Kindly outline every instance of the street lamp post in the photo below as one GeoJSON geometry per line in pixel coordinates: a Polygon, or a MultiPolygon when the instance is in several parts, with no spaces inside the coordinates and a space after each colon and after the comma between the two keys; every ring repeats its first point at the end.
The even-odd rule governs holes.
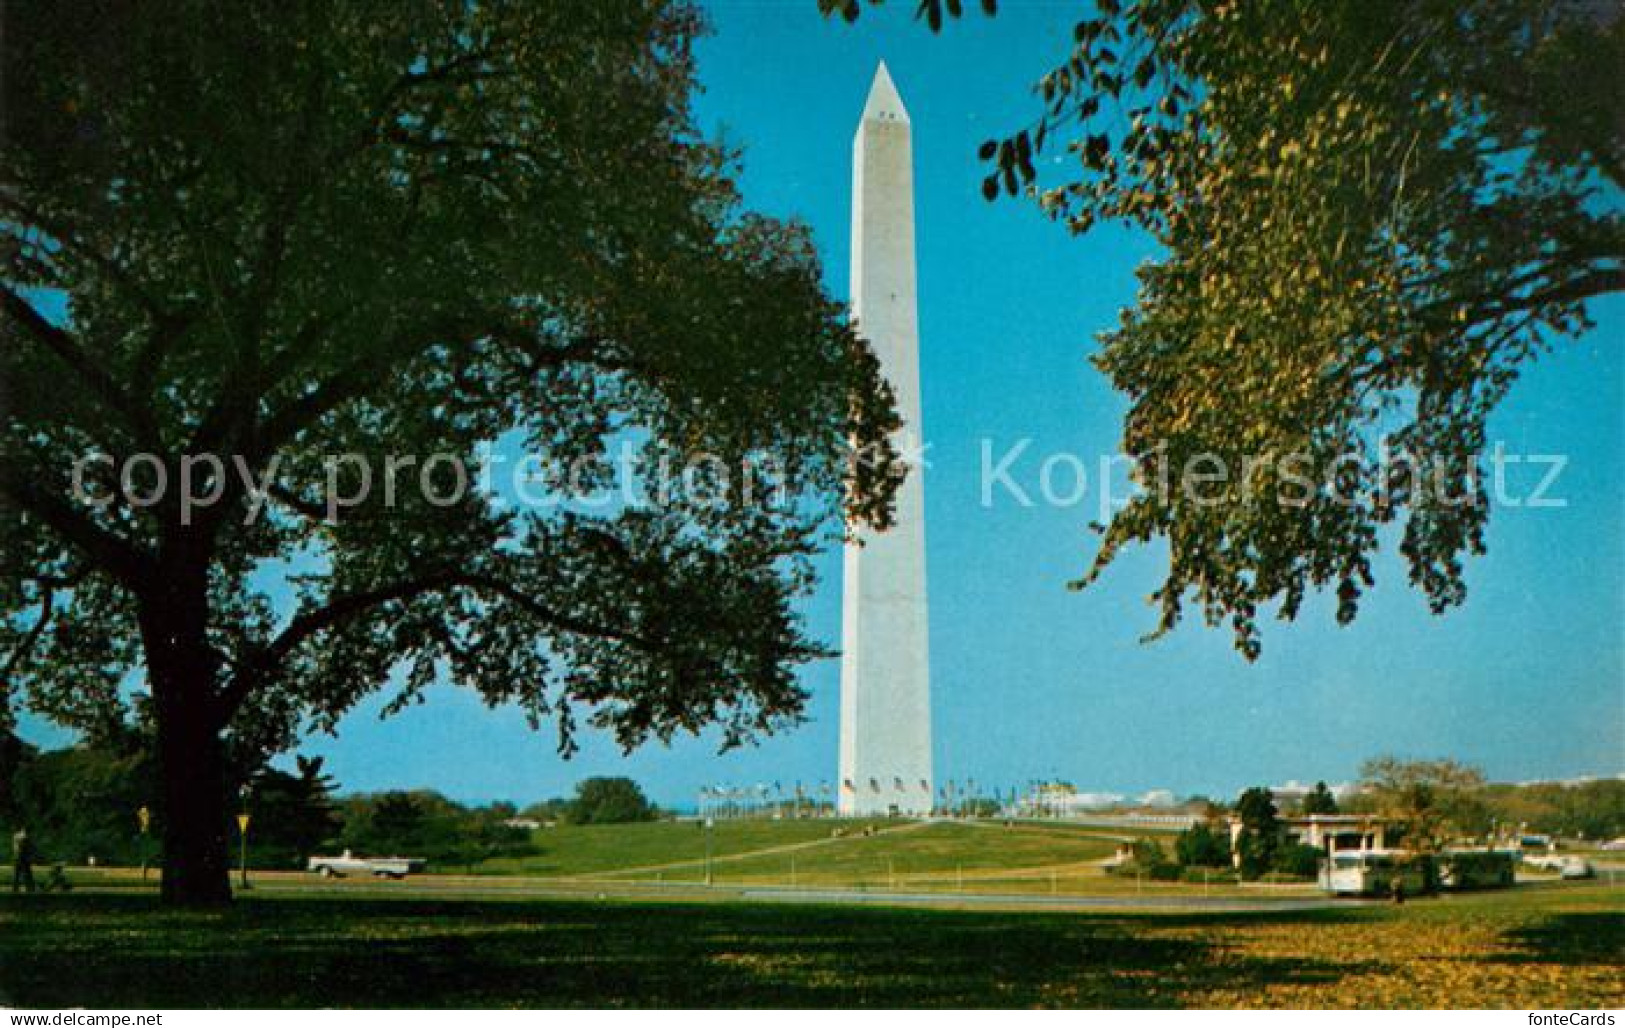
{"type": "Polygon", "coordinates": [[[142,881],[147,880],[150,858],[149,833],[150,829],[151,811],[147,806],[143,805],[136,812],[139,830],[142,881]]]}
{"type": "Polygon", "coordinates": [[[250,888],[247,865],[247,840],[251,819],[248,808],[251,791],[249,785],[244,785],[240,793],[241,807],[237,819],[240,837],[240,887],[245,890],[250,888]]]}
{"type": "Polygon", "coordinates": [[[705,829],[705,883],[708,887],[713,884],[712,865],[712,831],[714,827],[714,820],[708,816],[704,821],[705,829]]]}

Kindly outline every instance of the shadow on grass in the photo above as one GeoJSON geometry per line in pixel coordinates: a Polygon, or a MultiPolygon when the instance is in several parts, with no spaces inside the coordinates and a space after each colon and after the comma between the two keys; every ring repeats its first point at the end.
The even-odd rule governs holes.
{"type": "Polygon", "coordinates": [[[1625,957],[1625,914],[1605,912],[1553,913],[1541,923],[1513,930],[1506,937],[1522,951],[1502,958],[1508,963],[1545,963],[1569,966],[1588,965],[1619,966],[1625,957]]]}
{"type": "MultiPolygon", "coordinates": [[[[252,899],[218,915],[160,911],[150,897],[74,895],[0,904],[0,999],[32,1007],[573,1006],[1169,1006],[1205,989],[1334,982],[1348,972],[1348,966],[1307,959],[1245,957],[1223,947],[1214,926],[1260,919],[1256,916],[1135,918],[1123,916],[689,904],[343,899],[252,899]]],[[[1271,917],[1272,922],[1336,919],[1322,915],[1271,917]]]]}

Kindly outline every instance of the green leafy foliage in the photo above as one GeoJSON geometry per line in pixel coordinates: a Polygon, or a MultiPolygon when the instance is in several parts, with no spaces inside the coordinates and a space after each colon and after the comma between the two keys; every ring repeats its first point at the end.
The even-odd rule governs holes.
{"type": "Polygon", "coordinates": [[[1395,526],[1410,578],[1436,614],[1464,601],[1463,557],[1483,552],[1489,503],[1485,480],[1486,421],[1527,363],[1556,340],[1587,329],[1586,300],[1625,288],[1625,116],[1616,70],[1625,64],[1625,19],[1615,7],[1555,0],[1323,3],[1312,0],[1113,0],[1076,23],[1065,58],[1039,79],[1037,119],[1008,137],[982,143],[984,197],[1024,194],[1076,234],[1111,220],[1145,229],[1164,252],[1140,267],[1138,300],[1102,338],[1095,362],[1130,403],[1121,442],[1145,491],[1112,517],[1079,589],[1095,581],[1126,547],[1159,539],[1168,544],[1168,573],[1150,599],[1159,611],[1153,637],[1174,628],[1192,602],[1210,625],[1229,624],[1241,654],[1257,657],[1261,616],[1293,620],[1310,591],[1332,591],[1339,623],[1350,621],[1374,579],[1371,559],[1384,526],[1395,526]],[[1222,482],[1181,489],[1182,476],[1212,459],[1224,466],[1222,482]]]}
{"type": "Polygon", "coordinates": [[[0,820],[6,828],[27,827],[41,862],[136,864],[151,853],[142,852],[145,841],[139,834],[137,810],[154,803],[156,781],[152,760],[142,748],[122,740],[27,754],[14,768],[12,777],[0,777],[0,793],[5,793],[10,816],[0,820]]]}
{"type": "Polygon", "coordinates": [[[1619,203],[1625,172],[1617,90],[1578,69],[1625,58],[1625,19],[1598,26],[1583,6],[1549,2],[1320,4],[1292,1],[1212,6],[1154,0],[1090,28],[1078,51],[1087,76],[1059,93],[1058,109],[1080,113],[1094,100],[1128,122],[1126,131],[1087,138],[1079,181],[1038,194],[1044,208],[1078,232],[1103,219],[1128,219],[1156,235],[1168,256],[1141,269],[1138,303],[1103,340],[1097,364],[1132,402],[1122,442],[1145,485],[1207,453],[1221,458],[1230,475],[1212,498],[1150,488],[1111,521],[1085,584],[1095,580],[1126,545],[1162,536],[1169,543],[1169,574],[1153,597],[1165,632],[1193,598],[1209,624],[1229,620],[1241,653],[1256,657],[1261,609],[1292,620],[1309,589],[1332,589],[1339,622],[1351,621],[1374,578],[1370,558],[1383,525],[1401,523],[1399,549],[1435,613],[1463,601],[1462,556],[1482,552],[1489,505],[1483,464],[1487,418],[1528,361],[1554,338],[1585,329],[1584,298],[1625,287],[1625,230],[1619,203]],[[1121,29],[1120,59],[1109,58],[1108,29],[1121,29]]]}
{"type": "Polygon", "coordinates": [[[252,766],[313,728],[327,729],[400,671],[390,710],[418,700],[431,681],[451,681],[555,726],[567,753],[581,724],[610,732],[623,747],[715,726],[725,747],[795,722],[806,697],[794,669],[827,651],[805,635],[792,603],[812,586],[810,555],[840,523],[886,526],[902,468],[888,440],[898,421],[873,355],[827,294],[807,228],[742,210],[733,180],[738,156],[701,137],[689,110],[699,12],[685,2],[211,4],[100,5],[90,33],[83,10],[37,1],[8,5],[4,66],[31,70],[9,78],[0,196],[0,374],[8,394],[0,436],[1,725],[19,701],[77,728],[126,720],[125,676],[139,671],[159,752],[171,899],[217,903],[226,892],[222,797],[227,765],[252,766]],[[457,484],[456,466],[475,478],[488,443],[523,445],[532,504],[457,484]],[[141,497],[162,472],[169,486],[154,503],[136,502],[109,471],[142,454],[141,497]],[[694,462],[734,472],[714,489],[662,489],[694,462]],[[188,512],[178,485],[190,457],[198,489],[213,500],[188,512]],[[73,493],[74,459],[100,454],[84,481],[95,503],[73,493]],[[762,467],[775,488],[747,488],[743,467],[762,467]],[[589,503],[613,488],[646,502],[589,503]]]}
{"type": "Polygon", "coordinates": [[[359,855],[408,857],[427,861],[431,871],[469,870],[483,861],[495,858],[521,858],[536,852],[529,832],[502,823],[516,815],[511,803],[470,808],[427,789],[355,795],[345,798],[338,809],[343,823],[336,844],[359,855]]]}
{"type": "Polygon", "coordinates": [[[1241,793],[1234,808],[1241,823],[1241,832],[1235,844],[1241,875],[1249,881],[1273,870],[1282,841],[1282,831],[1272,791],[1264,787],[1251,787],[1241,793]]]}
{"type": "Polygon", "coordinates": [[[592,777],[578,783],[575,796],[568,808],[568,817],[571,823],[580,825],[597,824],[615,824],[654,820],[659,812],[648,800],[636,782],[626,777],[592,777]]]}
{"type": "Polygon", "coordinates": [[[1175,852],[1178,863],[1185,868],[1229,868],[1232,863],[1228,839],[1225,834],[1206,822],[1193,826],[1180,834],[1175,840],[1175,852]]]}
{"type": "Polygon", "coordinates": [[[1124,876],[1147,878],[1154,881],[1180,881],[1182,873],[1180,864],[1170,860],[1158,840],[1142,836],[1132,841],[1130,858],[1111,866],[1112,873],[1124,876]]]}
{"type": "Polygon", "coordinates": [[[1298,879],[1309,879],[1315,877],[1324,856],[1321,850],[1313,846],[1300,843],[1285,843],[1279,847],[1274,857],[1272,869],[1276,874],[1298,879]]]}
{"type": "Polygon", "coordinates": [[[1493,827],[1512,829],[1526,827],[1529,831],[1595,840],[1608,840],[1625,836],[1625,780],[1614,778],[1572,783],[1489,784],[1477,796],[1491,825],[1478,824],[1476,831],[1483,833],[1493,827]]]}
{"type": "Polygon", "coordinates": [[[252,816],[249,837],[249,861],[256,867],[304,869],[309,858],[338,836],[341,823],[332,794],[337,785],[323,770],[323,758],[308,758],[301,755],[295,758],[295,771],[291,773],[268,767],[256,776],[241,808],[252,816]]]}
{"type": "Polygon", "coordinates": [[[1406,848],[1417,854],[1436,854],[1458,835],[1473,834],[1486,820],[1480,794],[1485,782],[1480,769],[1450,759],[1408,760],[1385,756],[1366,761],[1361,768],[1362,785],[1366,800],[1375,812],[1398,825],[1406,848]]]}
{"type": "Polygon", "coordinates": [[[1301,809],[1304,814],[1315,815],[1323,815],[1336,814],[1339,810],[1337,800],[1324,781],[1317,781],[1315,786],[1303,799],[1301,809]]]}
{"type": "MultiPolygon", "coordinates": [[[[158,807],[159,785],[152,739],[139,732],[125,731],[40,754],[10,735],[0,734],[0,754],[11,752],[17,756],[0,765],[0,830],[26,826],[43,855],[71,864],[138,865],[161,858],[162,814],[158,807]],[[146,807],[152,820],[144,833],[137,812],[146,807]]],[[[248,854],[251,867],[302,868],[307,857],[338,834],[339,822],[330,794],[334,783],[322,770],[322,759],[297,756],[294,773],[266,767],[249,776],[233,775],[248,787],[222,786],[237,798],[222,815],[220,834],[236,839],[238,811],[252,815],[248,854]]]]}
{"type": "MultiPolygon", "coordinates": [[[[917,0],[915,11],[917,17],[925,21],[932,32],[940,32],[947,18],[960,18],[964,12],[965,0],[917,0]]],[[[863,0],[818,0],[819,9],[824,16],[838,15],[849,23],[857,21],[862,11],[863,0]]],[[[984,15],[991,16],[997,12],[997,0],[976,0],[984,15]]],[[[880,0],[869,0],[876,4],[880,0]]]]}

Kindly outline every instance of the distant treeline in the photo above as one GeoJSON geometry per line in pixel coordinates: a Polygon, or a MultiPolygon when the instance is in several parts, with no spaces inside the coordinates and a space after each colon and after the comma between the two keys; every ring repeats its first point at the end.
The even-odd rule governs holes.
{"type": "MultiPolygon", "coordinates": [[[[361,855],[418,857],[441,869],[457,871],[493,857],[529,855],[545,842],[527,823],[603,824],[650,820],[661,815],[635,782],[626,778],[590,778],[578,783],[574,797],[546,799],[523,807],[505,802],[476,805],[460,803],[429,789],[342,795],[318,758],[298,758],[289,770],[267,767],[236,775],[229,810],[251,814],[248,851],[251,867],[301,869],[310,855],[348,849],[361,855]]],[[[160,812],[149,745],[137,732],[116,733],[91,743],[41,753],[9,733],[0,733],[0,841],[25,824],[44,860],[131,866],[159,859],[160,812]],[[149,832],[142,833],[138,812],[145,808],[150,814],[149,832]]],[[[1479,836],[1516,831],[1600,840],[1625,836],[1625,779],[1605,779],[1573,783],[1489,784],[1451,794],[1445,812],[1453,832],[1479,836]]],[[[1259,831],[1242,858],[1248,869],[1260,873],[1298,871],[1299,853],[1270,847],[1271,831],[1259,831]]],[[[1176,862],[1190,867],[1223,866],[1229,862],[1228,840],[1188,839],[1176,862]]],[[[1335,812],[1338,803],[1322,785],[1302,802],[1303,811],[1335,812]]],[[[1347,813],[1373,811],[1374,793],[1347,796],[1340,802],[1347,813]]],[[[1252,818],[1248,802],[1209,805],[1212,813],[1234,810],[1252,818]]],[[[223,828],[235,845],[238,830],[233,816],[223,828]]],[[[995,814],[994,805],[983,799],[981,808],[965,813],[995,814]]]]}
{"type": "MultiPolygon", "coordinates": [[[[596,824],[654,819],[660,814],[635,782],[625,778],[590,778],[578,784],[575,797],[547,799],[522,808],[513,803],[463,804],[432,790],[402,790],[339,796],[320,759],[298,757],[291,771],[267,766],[238,778],[230,806],[232,817],[224,827],[237,854],[237,812],[250,814],[248,857],[251,868],[302,869],[311,855],[349,850],[361,855],[420,857],[442,871],[464,869],[492,857],[523,856],[539,851],[529,822],[596,824]]],[[[41,753],[10,733],[0,733],[0,826],[4,841],[25,825],[44,861],[129,866],[160,861],[161,815],[151,751],[136,734],[124,734],[96,742],[41,753]],[[141,810],[148,811],[147,831],[142,830],[141,810]]]]}

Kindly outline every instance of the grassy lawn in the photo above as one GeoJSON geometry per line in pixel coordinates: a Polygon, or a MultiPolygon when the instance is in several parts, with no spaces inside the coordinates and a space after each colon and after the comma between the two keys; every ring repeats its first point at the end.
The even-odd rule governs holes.
{"type": "MultiPolygon", "coordinates": [[[[1114,852],[1119,837],[1074,826],[992,822],[810,821],[718,821],[712,832],[712,881],[722,887],[786,886],[922,892],[1087,895],[1258,895],[1257,887],[1160,883],[1107,875],[1099,863],[1114,852]]],[[[413,878],[420,892],[471,888],[467,874],[494,887],[538,881],[659,884],[704,883],[706,867],[704,830],[692,822],[655,823],[557,828],[536,833],[541,853],[520,859],[505,859],[413,878]]],[[[98,889],[153,888],[157,875],[144,884],[131,868],[70,868],[70,878],[77,884],[98,889]]],[[[284,887],[305,876],[273,876],[284,887]]],[[[365,876],[345,884],[367,883],[365,876]]]]}
{"type": "Polygon", "coordinates": [[[1047,868],[1075,874],[1086,869],[1098,878],[1099,870],[1091,865],[1112,854],[1116,844],[1112,839],[1072,833],[939,822],[907,831],[855,837],[815,849],[754,856],[715,866],[717,882],[790,882],[792,874],[798,884],[867,887],[942,885],[996,878],[1018,881],[1038,876],[1048,881],[1047,868]]]}
{"type": "MultiPolygon", "coordinates": [[[[1098,862],[1114,852],[1114,836],[1042,826],[954,823],[790,821],[718,821],[712,832],[712,869],[715,882],[743,884],[795,884],[812,886],[1004,889],[1023,891],[1103,884],[1098,862]]],[[[485,875],[602,876],[640,880],[701,881],[705,872],[705,834],[696,823],[664,823],[560,828],[537,832],[540,855],[489,861],[472,870],[485,875]]]]}
{"type": "MultiPolygon", "coordinates": [[[[706,850],[705,831],[698,822],[665,821],[634,824],[566,826],[536,831],[533,838],[540,853],[523,858],[490,860],[474,868],[474,873],[566,876],[661,868],[704,861],[706,850]]],[[[835,829],[852,832],[872,823],[878,829],[897,829],[908,822],[856,822],[809,819],[805,820],[718,820],[710,833],[713,857],[726,857],[743,853],[828,840],[835,829]]]]}
{"type": "Polygon", "coordinates": [[[713,1006],[1448,1006],[1581,1009],[1625,1006],[1625,922],[1619,890],[1597,885],[1563,885],[1377,907],[1342,907],[1314,913],[1241,915],[1009,913],[678,902],[464,901],[397,898],[258,894],[220,915],[159,912],[148,895],[89,894],[0,900],[0,1002],[29,1006],[713,1006]]]}

